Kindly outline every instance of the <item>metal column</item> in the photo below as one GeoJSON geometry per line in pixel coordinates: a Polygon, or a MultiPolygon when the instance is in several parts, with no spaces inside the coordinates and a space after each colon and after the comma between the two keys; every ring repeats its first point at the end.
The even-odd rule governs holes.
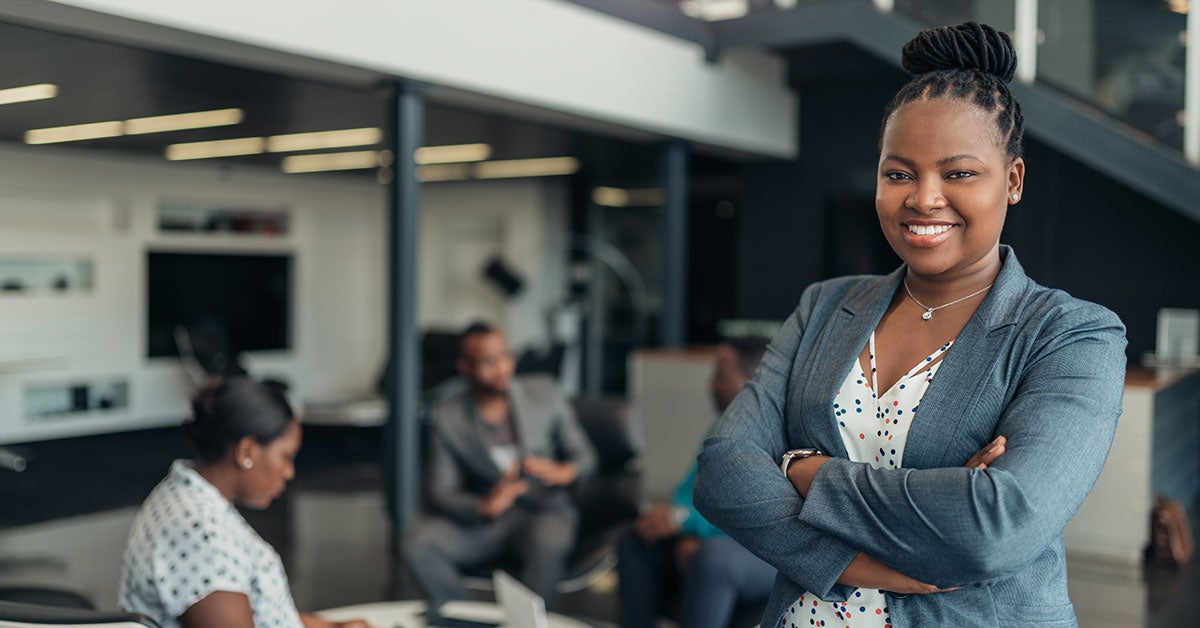
{"type": "Polygon", "coordinates": [[[1200,167],[1200,7],[1198,2],[1191,2],[1186,24],[1185,81],[1185,98],[1184,151],[1186,159],[1194,166],[1200,167]]]}
{"type": "Polygon", "coordinates": [[[663,306],[661,316],[661,345],[676,348],[684,343],[687,329],[687,310],[688,252],[687,247],[688,221],[688,147],[683,141],[674,141],[665,146],[663,164],[663,187],[665,199],[664,234],[664,263],[663,306]]]}
{"type": "Polygon", "coordinates": [[[424,98],[413,85],[398,81],[392,85],[389,103],[389,145],[393,155],[392,176],[388,189],[388,241],[389,245],[388,290],[388,352],[390,360],[386,384],[389,410],[386,441],[388,465],[388,500],[393,516],[392,541],[395,548],[416,514],[419,488],[419,340],[416,327],[417,237],[419,210],[419,192],[414,155],[422,140],[424,98]]]}

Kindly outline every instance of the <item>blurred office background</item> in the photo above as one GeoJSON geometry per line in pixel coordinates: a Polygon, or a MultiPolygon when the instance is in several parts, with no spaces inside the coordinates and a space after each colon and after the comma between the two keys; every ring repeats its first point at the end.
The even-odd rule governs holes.
{"type": "MultiPolygon", "coordinates": [[[[1072,593],[1083,627],[1193,625],[1187,607],[1200,593],[1196,569],[1163,570],[1144,560],[1153,495],[1163,494],[1195,512],[1200,470],[1200,374],[1185,356],[1161,369],[1160,309],[1200,310],[1200,20],[1189,0],[557,0],[353,2],[309,7],[281,1],[20,0],[0,5],[0,587],[52,585],[80,592],[101,608],[115,606],[118,559],[134,509],[186,447],[176,427],[187,414],[187,398],[206,374],[233,367],[285,381],[308,429],[295,487],[268,511],[246,516],[283,555],[300,608],[317,609],[413,595],[396,571],[389,546],[415,513],[420,404],[452,373],[455,335],[468,321],[490,319],[509,335],[522,370],[553,373],[566,393],[597,417],[594,435],[614,428],[628,440],[603,453],[631,504],[668,495],[713,416],[704,387],[713,345],[722,335],[770,331],[791,312],[804,286],[839,274],[889,272],[899,263],[879,233],[873,209],[877,136],[882,108],[906,78],[899,66],[899,46],[922,27],[974,19],[1011,32],[1022,60],[1015,92],[1027,111],[1027,194],[1010,212],[1005,234],[1032,278],[1115,310],[1128,327],[1130,369],[1124,418],[1104,477],[1067,532],[1072,593]]],[[[615,619],[615,593],[601,543],[564,610],[602,625],[615,619]]]]}

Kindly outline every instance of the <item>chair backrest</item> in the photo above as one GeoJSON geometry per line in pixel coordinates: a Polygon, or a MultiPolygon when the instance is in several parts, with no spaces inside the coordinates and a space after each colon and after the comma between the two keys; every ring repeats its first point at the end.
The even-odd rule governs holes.
{"type": "Polygon", "coordinates": [[[627,471],[629,466],[638,456],[629,424],[628,407],[623,399],[597,397],[595,398],[578,398],[573,401],[573,406],[580,424],[597,452],[600,473],[604,475],[627,471]]]}
{"type": "Polygon", "coordinates": [[[78,628],[160,628],[156,622],[140,614],[110,611],[102,611],[44,606],[0,601],[0,628],[37,628],[51,626],[78,628]]]}

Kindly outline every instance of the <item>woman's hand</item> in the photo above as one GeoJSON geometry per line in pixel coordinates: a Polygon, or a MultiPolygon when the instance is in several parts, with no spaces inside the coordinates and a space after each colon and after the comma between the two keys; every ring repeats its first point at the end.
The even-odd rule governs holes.
{"type": "Polygon", "coordinates": [[[823,455],[814,455],[802,459],[792,460],[788,466],[786,475],[801,496],[806,498],[810,487],[817,472],[820,468],[831,457],[823,455]]]}
{"type": "Polygon", "coordinates": [[[968,468],[985,469],[1003,454],[1006,450],[1007,439],[1002,435],[997,437],[992,441],[987,444],[968,460],[964,466],[968,468]]]}
{"type": "Polygon", "coordinates": [[[932,594],[957,590],[959,588],[941,589],[936,586],[918,581],[880,562],[867,554],[860,551],[845,570],[838,580],[839,584],[860,588],[878,589],[900,594],[932,594]]]}

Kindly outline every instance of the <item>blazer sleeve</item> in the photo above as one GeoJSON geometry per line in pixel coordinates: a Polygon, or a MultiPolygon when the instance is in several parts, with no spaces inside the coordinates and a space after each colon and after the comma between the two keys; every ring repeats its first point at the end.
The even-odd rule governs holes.
{"type": "Polygon", "coordinates": [[[793,364],[805,330],[805,320],[815,301],[817,287],[807,288],[796,311],[791,315],[769,347],[756,374],[716,424],[699,455],[694,500],[697,510],[707,519],[794,582],[826,601],[842,601],[853,590],[836,582],[859,551],[851,544],[799,519],[804,501],[777,465],[787,447],[784,406],[793,364]]]}
{"type": "Polygon", "coordinates": [[[480,518],[478,507],[483,497],[463,489],[464,479],[458,462],[435,427],[430,427],[427,440],[427,495],[432,508],[448,517],[463,522],[477,522],[480,518]]]}
{"type": "Polygon", "coordinates": [[[816,474],[799,520],[858,548],[918,580],[948,587],[981,583],[1008,577],[1035,560],[1057,539],[1096,481],[1110,449],[1121,407],[1124,381],[1125,341],[1123,324],[1111,312],[1090,304],[1063,317],[1069,322],[1059,325],[1035,349],[1011,399],[1000,416],[995,434],[1008,438],[1006,452],[984,471],[962,467],[919,470],[882,470],[840,459],[829,459],[816,474]]]}
{"type": "Polygon", "coordinates": [[[566,461],[574,463],[577,469],[579,479],[589,478],[595,472],[597,465],[597,455],[591,442],[581,425],[575,412],[569,401],[555,391],[557,421],[556,426],[557,444],[566,461]]]}

